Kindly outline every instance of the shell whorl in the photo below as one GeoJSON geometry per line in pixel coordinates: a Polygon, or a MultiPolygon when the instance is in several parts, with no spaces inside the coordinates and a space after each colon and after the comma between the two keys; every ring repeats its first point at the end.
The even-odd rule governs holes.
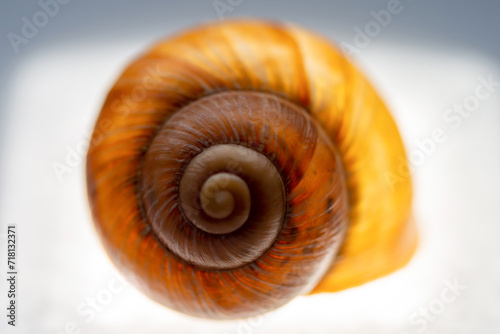
{"type": "Polygon", "coordinates": [[[196,316],[225,319],[251,316],[278,308],[300,293],[332,291],[359,284],[393,270],[407,261],[416,244],[409,219],[411,188],[409,179],[390,186],[380,174],[397,170],[404,150],[395,125],[383,104],[367,82],[336,50],[318,37],[293,26],[256,22],[231,22],[202,26],[160,43],[128,67],[108,95],[96,125],[87,159],[87,178],[89,199],[97,231],[112,261],[151,298],[173,309],[196,316]],[[388,264],[396,250],[399,255],[388,264]]]}
{"type": "MultiPolygon", "coordinates": [[[[337,233],[345,215],[338,214],[338,218],[332,219],[338,210],[345,213],[346,198],[344,181],[341,176],[340,158],[326,136],[305,111],[282,98],[263,93],[238,91],[218,93],[197,100],[177,112],[156,135],[145,155],[142,171],[141,197],[147,219],[156,235],[169,250],[187,262],[203,269],[228,269],[240,267],[261,258],[277,242],[297,242],[294,236],[281,240],[279,234],[285,234],[295,220],[311,228],[329,224],[329,232],[316,239],[314,231],[310,231],[310,240],[303,245],[297,244],[297,250],[316,244],[328,244],[337,233]],[[222,173],[234,176],[248,189],[251,197],[246,204],[244,200],[239,201],[241,207],[248,206],[248,217],[234,229],[232,220],[226,218],[220,221],[209,216],[203,209],[202,187],[222,173]],[[304,196],[314,201],[323,217],[310,224],[306,217],[307,209],[296,204],[304,196]],[[330,208],[331,214],[322,213],[329,204],[333,207],[333,198],[339,198],[336,211],[330,208]],[[213,233],[218,225],[229,226],[231,230],[224,233],[213,233]],[[321,166],[319,159],[329,161],[325,166],[321,166]],[[299,184],[308,182],[309,190],[299,184]],[[283,224],[286,219],[287,225],[283,231],[283,224]],[[296,145],[300,145],[301,149],[296,151],[296,145]]],[[[227,186],[219,183],[216,188],[227,186]]],[[[239,207],[238,214],[245,209],[239,207]]]]}

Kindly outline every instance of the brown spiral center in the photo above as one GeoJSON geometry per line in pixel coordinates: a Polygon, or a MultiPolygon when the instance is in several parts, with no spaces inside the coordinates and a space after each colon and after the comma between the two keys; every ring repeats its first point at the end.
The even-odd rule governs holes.
{"type": "Polygon", "coordinates": [[[278,224],[269,224],[265,229],[269,237],[263,240],[261,234],[252,234],[252,243],[261,244],[261,250],[267,249],[277,236],[284,215],[285,205],[285,195],[283,183],[277,170],[267,157],[249,148],[240,145],[230,144],[210,146],[192,159],[187,166],[181,178],[179,186],[179,197],[182,210],[189,220],[198,228],[208,233],[220,235],[234,232],[243,226],[250,218],[262,221],[274,221],[278,224]],[[259,210],[264,204],[269,210],[259,210]],[[272,207],[265,203],[273,203],[272,207]]]}
{"type": "MultiPolygon", "coordinates": [[[[235,196],[238,202],[242,201],[242,210],[239,212],[238,217],[231,231],[236,230],[247,220],[250,207],[250,193],[246,184],[242,179],[234,175],[227,173],[219,173],[206,180],[201,189],[200,196],[201,205],[205,213],[212,218],[221,220],[229,217],[235,211],[235,196]]],[[[204,229],[201,225],[200,228],[204,229]]]]}
{"type": "Polygon", "coordinates": [[[248,217],[251,203],[250,196],[250,192],[245,182],[239,177],[235,175],[227,173],[218,173],[208,178],[202,186],[200,194],[200,200],[201,206],[206,215],[214,219],[218,222],[215,226],[203,221],[192,220],[197,227],[210,233],[218,234],[229,233],[236,230],[244,224],[248,217]]]}

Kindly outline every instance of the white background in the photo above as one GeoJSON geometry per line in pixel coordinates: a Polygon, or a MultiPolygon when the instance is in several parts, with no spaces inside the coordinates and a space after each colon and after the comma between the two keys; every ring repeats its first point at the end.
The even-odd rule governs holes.
{"type": "MultiPolygon", "coordinates": [[[[113,294],[108,304],[92,318],[78,314],[76,309],[90,298],[105,294],[109,284],[115,284],[116,269],[110,264],[94,232],[87,204],[83,157],[60,183],[52,167],[54,162],[65,164],[69,148],[74,150],[91,130],[107,91],[127,63],[158,39],[196,23],[220,19],[212,1],[92,1],[74,0],[66,4],[15,53],[7,37],[10,31],[20,35],[24,16],[30,20],[41,8],[37,2],[3,2],[0,6],[0,245],[0,333],[62,333],[74,322],[81,333],[362,333],[494,333],[500,331],[500,129],[500,86],[455,129],[442,118],[445,112],[474,93],[481,77],[500,81],[499,4],[494,1],[401,1],[402,11],[352,58],[373,82],[390,107],[399,126],[409,153],[420,150],[416,142],[429,138],[436,128],[442,128],[447,138],[412,169],[415,186],[414,211],[421,235],[420,249],[408,266],[392,275],[360,287],[337,293],[297,298],[283,308],[252,321],[217,322],[192,318],[174,312],[152,302],[130,285],[113,294]],[[18,326],[14,329],[6,325],[6,225],[18,225],[18,326]],[[447,283],[455,281],[466,288],[438,314],[416,325],[411,319],[425,319],[419,313],[437,303],[447,283]]],[[[255,16],[296,22],[337,42],[355,45],[355,27],[362,29],[373,19],[369,11],[386,9],[388,1],[363,1],[355,4],[340,1],[268,1],[243,0],[223,17],[255,16]]]]}

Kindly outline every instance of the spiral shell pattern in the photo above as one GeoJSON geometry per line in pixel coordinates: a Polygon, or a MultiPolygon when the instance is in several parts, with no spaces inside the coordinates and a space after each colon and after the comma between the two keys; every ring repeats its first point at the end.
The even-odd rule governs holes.
{"type": "Polygon", "coordinates": [[[389,184],[384,175],[397,174],[401,164],[406,167],[405,153],[397,128],[383,103],[362,75],[330,44],[313,34],[293,25],[251,21],[240,21],[205,25],[180,34],[158,44],[131,64],[109,92],[96,124],[87,158],[88,196],[97,232],[112,262],[150,298],[175,310],[195,316],[219,319],[248,317],[280,307],[299,294],[334,291],[357,285],[390,272],[407,262],[417,243],[410,217],[411,184],[408,178],[389,184]]]}

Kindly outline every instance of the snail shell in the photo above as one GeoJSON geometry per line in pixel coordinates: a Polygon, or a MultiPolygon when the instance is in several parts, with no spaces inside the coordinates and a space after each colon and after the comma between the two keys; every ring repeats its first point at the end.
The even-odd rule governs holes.
{"type": "Polygon", "coordinates": [[[130,65],[109,92],[96,124],[87,158],[87,178],[89,202],[98,234],[112,262],[149,297],[170,308],[195,316],[219,319],[248,317],[280,307],[300,294],[336,291],[360,284],[386,274],[404,265],[415,250],[416,234],[410,217],[411,185],[409,177],[392,184],[387,182],[385,175],[398,174],[398,169],[407,167],[404,149],[397,128],[383,103],[363,76],[328,42],[296,26],[252,21],[242,21],[207,25],[190,30],[158,44],[130,65]]]}

